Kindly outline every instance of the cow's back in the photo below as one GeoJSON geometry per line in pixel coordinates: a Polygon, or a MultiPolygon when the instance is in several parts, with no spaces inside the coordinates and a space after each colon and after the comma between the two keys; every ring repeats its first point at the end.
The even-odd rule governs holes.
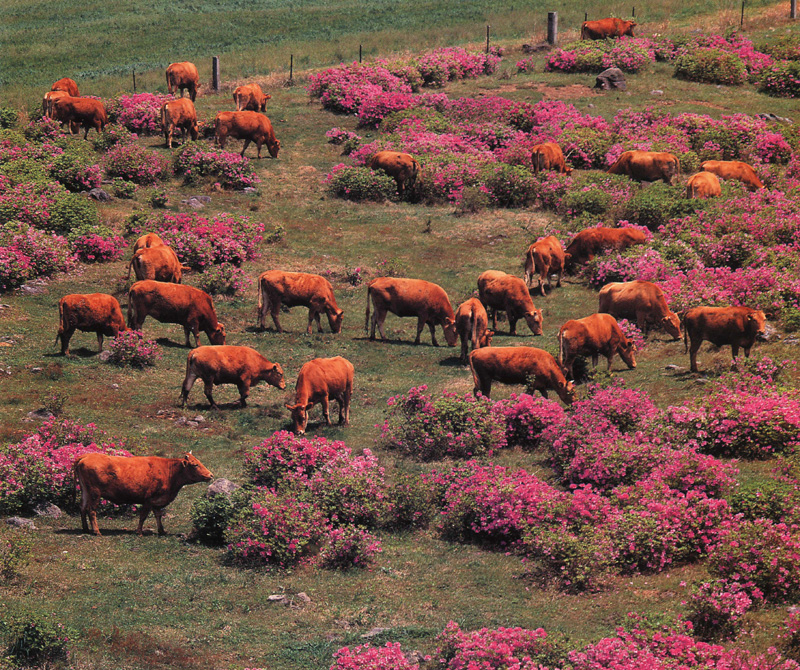
{"type": "Polygon", "coordinates": [[[370,282],[368,289],[371,295],[378,297],[383,306],[398,316],[415,316],[422,311],[427,311],[431,313],[440,313],[454,320],[454,314],[447,294],[442,287],[434,283],[418,279],[386,277],[380,277],[370,282]]]}

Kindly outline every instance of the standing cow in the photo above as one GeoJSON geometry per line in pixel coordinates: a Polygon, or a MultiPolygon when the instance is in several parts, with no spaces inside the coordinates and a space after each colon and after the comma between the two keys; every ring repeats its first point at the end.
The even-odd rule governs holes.
{"type": "Polygon", "coordinates": [[[433,345],[438,346],[434,327],[440,325],[443,329],[447,346],[455,347],[458,337],[455,327],[455,316],[447,293],[437,284],[417,279],[381,277],[373,280],[368,286],[365,325],[365,329],[370,328],[370,340],[374,340],[376,328],[380,331],[381,340],[386,341],[383,325],[388,311],[400,317],[417,317],[417,332],[414,344],[420,344],[420,335],[426,324],[429,326],[433,345]],[[374,306],[375,311],[370,321],[370,301],[374,306]]]}
{"type": "Polygon", "coordinates": [[[94,128],[98,134],[103,131],[108,122],[105,107],[101,101],[91,98],[83,98],[67,96],[52,99],[52,110],[53,118],[64,124],[68,124],[72,133],[73,128],[81,127],[85,129],[84,139],[87,139],[89,130],[94,128]]]}
{"type": "Polygon", "coordinates": [[[461,342],[461,354],[460,359],[463,365],[467,363],[468,351],[468,346],[471,341],[473,350],[490,346],[495,331],[488,330],[488,315],[482,303],[477,298],[472,298],[459,305],[455,315],[456,328],[461,342]]]}
{"type": "Polygon", "coordinates": [[[721,195],[721,188],[719,180],[717,176],[710,172],[700,172],[691,176],[687,183],[686,198],[704,198],[717,197],[721,195]]]}
{"type": "Polygon", "coordinates": [[[752,166],[747,163],[740,161],[721,161],[712,160],[701,163],[701,171],[712,173],[718,177],[727,180],[737,180],[744,184],[747,189],[751,191],[756,191],[765,188],[752,166]]]}
{"type": "Polygon", "coordinates": [[[285,405],[291,412],[294,432],[301,435],[305,433],[308,422],[308,411],[317,403],[321,403],[326,425],[331,426],[329,400],[336,400],[339,405],[339,424],[350,425],[350,408],[354,376],[354,366],[342,356],[331,358],[317,358],[307,362],[301,367],[296,384],[296,389],[293,402],[285,405]]]}
{"type": "Polygon", "coordinates": [[[551,142],[535,145],[532,150],[532,164],[534,175],[544,170],[551,170],[566,175],[570,175],[573,170],[566,165],[565,158],[562,149],[557,143],[551,142]]]}
{"type": "Polygon", "coordinates": [[[215,131],[216,141],[223,150],[228,138],[240,139],[245,142],[240,156],[244,157],[245,152],[250,143],[254,142],[257,147],[257,157],[261,159],[261,146],[266,143],[269,153],[273,158],[277,158],[281,143],[276,139],[270,119],[264,115],[251,111],[243,111],[239,112],[219,112],[215,118],[215,131]]]}
{"type": "Polygon", "coordinates": [[[558,332],[559,348],[558,361],[564,372],[574,378],[574,362],[578,355],[591,357],[593,366],[597,368],[599,355],[606,357],[608,365],[607,369],[610,370],[614,356],[618,353],[630,370],[636,368],[635,353],[636,349],[633,341],[627,338],[614,317],[608,314],[598,313],[581,319],[567,321],[558,332]]]}
{"type": "Polygon", "coordinates": [[[679,316],[669,309],[663,290],[652,282],[637,280],[628,282],[619,282],[606,284],[599,292],[599,312],[610,314],[616,318],[623,318],[636,321],[638,328],[646,335],[651,325],[663,329],[676,340],[681,337],[680,321],[679,316]]]}
{"type": "Polygon", "coordinates": [[[419,162],[409,154],[392,151],[381,151],[373,155],[369,162],[369,167],[374,170],[381,170],[396,181],[398,196],[402,198],[406,192],[413,188],[418,179],[421,168],[419,162]]]}
{"type": "Polygon", "coordinates": [[[169,94],[173,95],[178,89],[182,98],[184,94],[184,90],[188,90],[192,102],[195,101],[199,84],[199,74],[195,65],[190,62],[180,62],[170,64],[166,71],[166,81],[169,94]]]}
{"type": "Polygon", "coordinates": [[[745,357],[749,357],[751,349],[756,340],[764,340],[766,318],[763,311],[741,306],[737,307],[697,307],[687,310],[684,314],[684,334],[685,350],[690,352],[691,372],[698,372],[697,354],[703,341],[706,340],[718,347],[730,344],[733,359],[737,358],[740,346],[744,349],[745,357]]]}
{"type": "Polygon", "coordinates": [[[284,332],[279,320],[279,314],[282,307],[304,306],[309,308],[307,334],[311,336],[313,320],[316,320],[319,333],[323,332],[320,315],[326,313],[332,333],[340,333],[342,328],[343,310],[339,309],[330,282],[320,275],[305,273],[274,270],[262,273],[259,277],[259,292],[258,305],[259,327],[262,331],[265,327],[266,316],[269,311],[278,332],[284,332]]]}
{"type": "Polygon", "coordinates": [[[191,135],[192,141],[197,140],[199,133],[196,110],[194,104],[191,100],[183,98],[165,102],[162,106],[160,112],[160,118],[167,146],[171,149],[173,137],[176,128],[180,128],[181,132],[181,138],[184,142],[187,134],[191,135]]]}
{"type": "Polygon", "coordinates": [[[258,84],[254,83],[237,87],[233,93],[233,99],[236,104],[236,111],[246,111],[265,112],[267,100],[271,99],[271,95],[265,95],[258,84]]]}
{"type": "Polygon", "coordinates": [[[617,37],[627,36],[634,37],[634,29],[637,25],[636,21],[616,18],[605,18],[603,19],[583,22],[581,29],[581,40],[598,40],[617,37]]]}
{"type": "Polygon", "coordinates": [[[73,465],[73,471],[81,491],[81,518],[84,532],[89,532],[88,516],[94,535],[100,535],[96,511],[102,498],[116,505],[127,505],[134,504],[139,506],[139,520],[137,534],[142,535],[144,522],[152,509],[156,519],[159,536],[165,534],[162,522],[165,507],[173,501],[183,486],[211,480],[213,475],[190,451],[181,458],[139,457],[112,456],[100,453],[89,453],[78,458],[73,465]]]}
{"type": "Polygon", "coordinates": [[[647,240],[647,236],[644,231],[632,227],[618,228],[597,227],[582,230],[572,239],[565,252],[565,267],[566,271],[572,271],[576,265],[584,265],[594,259],[595,256],[609,249],[621,251],[633,245],[644,244],[647,240]]]}
{"type": "Polygon", "coordinates": [[[118,333],[127,330],[119,303],[116,298],[110,295],[99,293],[93,294],[70,294],[62,297],[59,302],[59,327],[55,343],[61,340],[61,355],[69,355],[69,343],[76,329],[85,332],[96,332],[99,349],[102,353],[104,336],[116,337],[118,333]]]}
{"type": "Polygon", "coordinates": [[[543,322],[542,310],[536,309],[525,282],[518,277],[499,271],[488,270],[482,273],[477,281],[480,299],[492,316],[492,328],[496,331],[496,317],[497,311],[505,311],[509,322],[509,335],[516,336],[516,324],[519,319],[523,318],[534,335],[541,335],[543,322]]]}
{"type": "Polygon", "coordinates": [[[680,164],[678,158],[673,154],[666,152],[655,152],[636,150],[624,152],[607,171],[608,174],[625,175],[636,181],[643,182],[652,182],[660,180],[667,184],[671,185],[674,178],[680,175],[680,164]]]}
{"type": "Polygon", "coordinates": [[[182,265],[173,249],[165,244],[140,249],[135,253],[129,265],[129,277],[131,267],[137,280],[155,280],[161,282],[167,282],[179,284],[182,282],[182,273],[190,268],[182,265]]]}
{"type": "Polygon", "coordinates": [[[72,97],[79,97],[79,91],[77,83],[72,78],[62,78],[52,85],[50,90],[54,92],[58,91],[63,92],[72,97]]]}
{"type": "Polygon", "coordinates": [[[537,241],[528,248],[525,259],[524,274],[523,280],[526,286],[530,287],[535,273],[539,275],[539,289],[544,297],[545,293],[544,285],[546,280],[549,288],[551,285],[550,276],[557,273],[557,287],[561,287],[562,277],[565,267],[565,252],[559,240],[553,236],[548,236],[537,241]]]}

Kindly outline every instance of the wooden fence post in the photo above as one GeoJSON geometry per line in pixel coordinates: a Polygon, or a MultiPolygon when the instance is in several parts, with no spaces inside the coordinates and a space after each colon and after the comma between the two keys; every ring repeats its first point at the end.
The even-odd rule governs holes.
{"type": "Polygon", "coordinates": [[[740,23],[740,30],[744,29],[743,28],[744,19],[745,5],[745,1],[747,0],[742,0],[741,16],[740,23]]]}
{"type": "Polygon", "coordinates": [[[221,84],[220,73],[220,64],[218,55],[217,56],[212,57],[212,88],[215,92],[219,92],[221,84]]]}
{"type": "Polygon", "coordinates": [[[557,42],[558,24],[558,17],[557,12],[548,12],[547,33],[547,42],[552,45],[555,45],[557,42]]]}
{"type": "Polygon", "coordinates": [[[488,24],[486,27],[486,44],[485,51],[487,55],[489,52],[490,32],[490,27],[488,24]]]}
{"type": "Polygon", "coordinates": [[[133,92],[136,93],[136,78],[135,67],[132,71],[133,85],[133,92]]]}
{"type": "Polygon", "coordinates": [[[797,0],[791,0],[790,5],[790,18],[793,19],[797,19],[797,0]]]}

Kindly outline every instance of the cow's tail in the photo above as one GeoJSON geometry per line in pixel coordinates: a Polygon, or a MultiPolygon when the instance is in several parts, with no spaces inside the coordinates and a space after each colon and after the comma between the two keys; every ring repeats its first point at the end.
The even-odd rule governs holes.
{"type": "Polygon", "coordinates": [[[528,275],[527,283],[529,286],[532,282],[534,274],[536,271],[535,263],[533,253],[533,245],[530,245],[528,249],[528,258],[526,259],[530,264],[530,272],[528,275]]]}
{"type": "Polygon", "coordinates": [[[469,355],[468,360],[470,369],[473,379],[475,394],[477,394],[481,387],[480,380],[478,375],[475,369],[473,359],[473,355],[469,355]]]}
{"type": "Polygon", "coordinates": [[[679,314],[683,327],[683,332],[685,349],[684,354],[688,353],[689,347],[689,342],[688,329],[685,320],[686,311],[684,310],[679,314]]]}
{"type": "Polygon", "coordinates": [[[558,363],[563,371],[564,365],[564,357],[565,353],[564,346],[564,332],[562,328],[557,335],[559,343],[558,363]]]}
{"type": "Polygon", "coordinates": [[[166,132],[167,124],[167,106],[165,102],[161,107],[160,112],[160,121],[166,132]]]}
{"type": "Polygon", "coordinates": [[[71,504],[74,511],[76,504],[77,487],[80,487],[83,492],[83,486],[81,482],[80,478],[78,474],[78,466],[80,462],[81,458],[80,457],[73,463],[72,472],[73,485],[72,488],[72,497],[71,504]]]}
{"type": "Polygon", "coordinates": [[[585,40],[588,39],[588,32],[586,23],[585,21],[582,25],[581,30],[581,40],[585,40]]]}
{"type": "Polygon", "coordinates": [[[127,316],[127,325],[129,329],[133,329],[134,327],[136,316],[135,301],[133,296],[130,291],[128,295],[127,316]]]}
{"type": "Polygon", "coordinates": [[[63,343],[63,333],[68,329],[68,323],[66,323],[67,318],[64,311],[64,306],[63,302],[59,302],[59,329],[55,338],[54,347],[58,344],[60,337],[63,343]]]}
{"type": "Polygon", "coordinates": [[[367,292],[367,300],[365,318],[365,324],[364,328],[366,332],[369,330],[370,309],[371,293],[371,287],[368,287],[367,292]]]}
{"type": "Polygon", "coordinates": [[[473,308],[471,311],[471,319],[472,323],[471,332],[471,340],[473,348],[474,349],[478,348],[477,331],[477,316],[473,308]]]}
{"type": "Polygon", "coordinates": [[[259,278],[258,293],[258,299],[257,308],[258,314],[257,316],[258,324],[263,326],[262,315],[262,311],[264,307],[265,302],[264,295],[265,289],[261,280],[259,278]]]}

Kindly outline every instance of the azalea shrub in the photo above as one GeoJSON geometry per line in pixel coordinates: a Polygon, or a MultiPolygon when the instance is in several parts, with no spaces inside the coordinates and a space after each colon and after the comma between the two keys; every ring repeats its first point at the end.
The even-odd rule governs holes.
{"type": "Polygon", "coordinates": [[[759,86],[759,90],[764,93],[777,97],[795,98],[800,96],[800,63],[796,60],[788,61],[776,62],[762,72],[760,76],[759,86]]]}
{"type": "Polygon", "coordinates": [[[106,262],[118,259],[122,257],[124,248],[127,246],[123,238],[119,235],[105,236],[94,234],[88,234],[75,238],[72,242],[72,246],[79,260],[85,263],[106,262]]]}
{"type": "MultiPolygon", "coordinates": [[[[656,56],[649,39],[623,37],[619,40],[582,41],[569,44],[549,52],[545,67],[546,71],[581,72],[589,72],[598,73],[608,68],[615,67],[629,73],[635,73],[656,60],[656,56]]],[[[517,65],[519,71],[527,71],[531,69],[530,61],[522,60],[517,65]]]]}
{"type": "Polygon", "coordinates": [[[393,179],[382,171],[375,171],[365,167],[349,167],[341,164],[332,169],[326,180],[327,189],[333,195],[345,199],[357,201],[381,201],[390,199],[396,196],[396,185],[393,179]]]}
{"type": "Polygon", "coordinates": [[[141,369],[155,365],[163,356],[161,349],[155,341],[145,337],[141,331],[127,330],[119,333],[108,346],[109,354],[108,362],[121,367],[132,367],[141,369]]]}
{"type": "Polygon", "coordinates": [[[186,183],[199,183],[205,181],[212,181],[227,189],[238,190],[255,187],[260,181],[250,163],[249,159],[236,153],[217,148],[210,147],[205,142],[187,142],[174,154],[173,167],[176,174],[182,175],[186,183]]]}
{"type": "Polygon", "coordinates": [[[743,624],[742,617],[763,598],[760,590],[749,584],[721,579],[714,582],[705,582],[691,589],[687,603],[688,615],[687,620],[692,623],[694,635],[706,641],[734,638],[741,629],[743,624]]]}
{"type": "Polygon", "coordinates": [[[107,151],[104,158],[104,168],[107,175],[113,178],[120,178],[141,185],[153,185],[168,178],[171,172],[169,162],[156,152],[147,149],[135,144],[122,144],[118,143],[107,151]]]}
{"type": "Polygon", "coordinates": [[[139,93],[131,95],[121,95],[116,98],[103,101],[106,107],[109,123],[118,124],[133,133],[148,135],[161,133],[160,110],[164,103],[174,98],[170,95],[151,93],[139,93]]]}
{"type": "Polygon", "coordinates": [[[100,166],[90,157],[72,152],[67,152],[55,157],[49,165],[49,169],[51,177],[62,184],[69,190],[75,192],[87,191],[100,186],[102,179],[102,171],[100,166]]]}
{"type": "Polygon", "coordinates": [[[374,647],[368,643],[352,647],[342,647],[335,652],[331,670],[419,670],[419,663],[411,661],[402,650],[400,643],[387,642],[384,647],[374,647]]]}
{"type": "Polygon", "coordinates": [[[744,63],[734,54],[716,48],[701,48],[680,55],[675,62],[674,76],[678,78],[705,83],[731,85],[739,85],[747,82],[747,69],[744,63]]]}
{"type": "Polygon", "coordinates": [[[0,291],[5,292],[20,286],[29,280],[41,277],[51,277],[56,274],[70,271],[76,264],[76,258],[67,239],[58,235],[41,231],[27,225],[10,223],[6,225],[5,230],[0,229],[0,291]]]}
{"type": "Polygon", "coordinates": [[[240,268],[228,263],[210,266],[196,277],[196,283],[197,287],[212,295],[217,295],[234,296],[243,293],[250,283],[244,271],[240,268]]]}
{"type": "Polygon", "coordinates": [[[375,561],[376,555],[382,551],[379,539],[365,529],[356,526],[346,525],[336,528],[331,528],[327,535],[327,543],[320,552],[319,560],[322,567],[327,569],[342,570],[347,570],[355,568],[361,569],[370,567],[375,561]]]}
{"type": "Polygon", "coordinates": [[[211,497],[200,497],[193,504],[190,511],[190,516],[193,526],[191,537],[204,544],[211,546],[221,546],[225,544],[225,533],[239,510],[247,508],[250,504],[251,490],[247,488],[239,488],[230,495],[218,494],[211,497]]]}
{"type": "Polygon", "coordinates": [[[433,518],[436,510],[434,502],[434,492],[422,477],[411,475],[404,475],[398,477],[386,491],[386,505],[381,525],[389,529],[402,530],[421,528],[426,528],[433,518]]]}

